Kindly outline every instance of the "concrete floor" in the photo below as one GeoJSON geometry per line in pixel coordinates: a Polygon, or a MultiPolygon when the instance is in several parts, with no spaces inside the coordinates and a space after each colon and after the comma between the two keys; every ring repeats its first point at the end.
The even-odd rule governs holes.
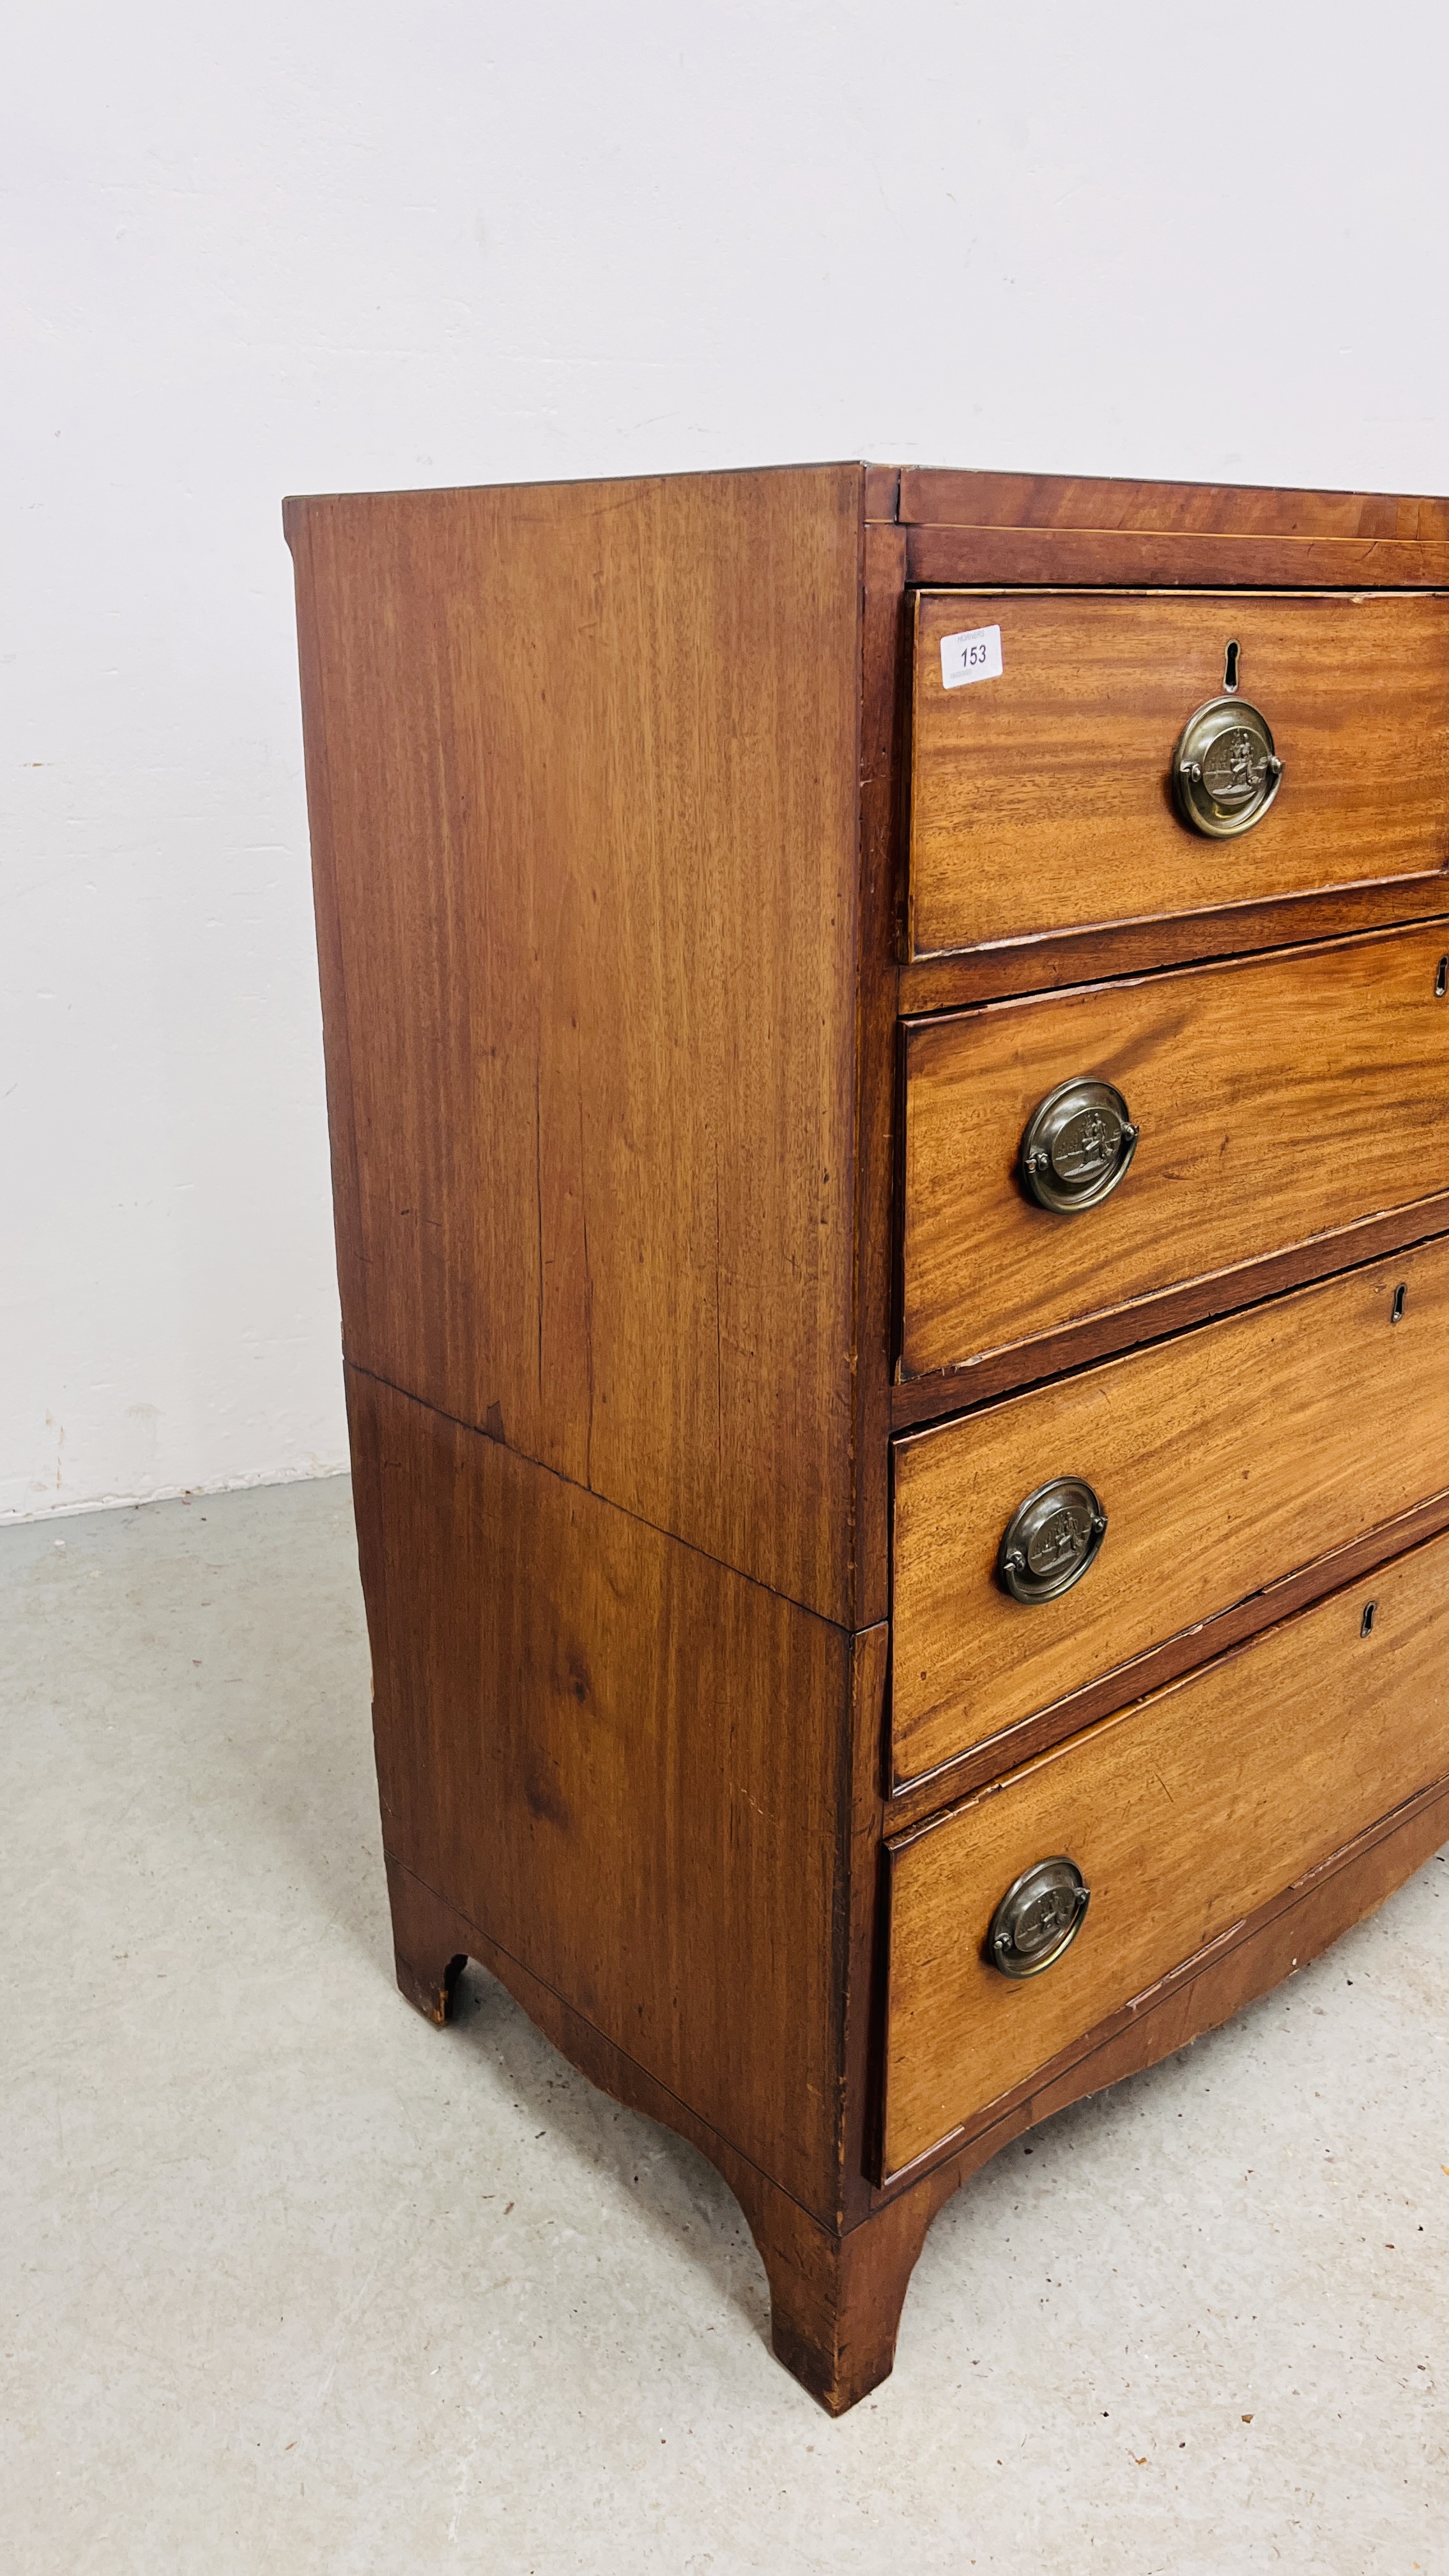
{"type": "Polygon", "coordinates": [[[0,2559],[7,2576],[465,2570],[522,2576],[628,2571],[1134,2571],[1213,2576],[1283,2567],[1345,2576],[1449,2569],[1445,2319],[1449,2298],[1449,2064],[1443,1858],[1328,1957],[1222,2033],[1012,2148],[937,2218],[907,2302],[895,2378],[833,2426],[769,2357],[764,2276],[731,2197],[693,2150],[593,2092],[477,1970],[458,2027],[434,2033],[394,1991],[370,1761],[367,1664],[346,1483],[329,1482],[101,1514],[0,1532],[3,1692],[3,2316],[0,2559]]]}

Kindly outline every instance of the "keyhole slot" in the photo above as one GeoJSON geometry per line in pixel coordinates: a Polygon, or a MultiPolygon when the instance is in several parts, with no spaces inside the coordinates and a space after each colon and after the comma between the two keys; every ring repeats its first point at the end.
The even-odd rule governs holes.
{"type": "Polygon", "coordinates": [[[1397,1324],[1403,1317],[1406,1298],[1406,1283],[1399,1283],[1394,1290],[1390,1318],[1391,1324],[1397,1324]]]}
{"type": "Polygon", "coordinates": [[[1377,1605],[1376,1600],[1371,1600],[1366,1603],[1362,1614],[1360,1636],[1367,1637],[1372,1633],[1377,1605]]]}
{"type": "Polygon", "coordinates": [[[1238,640],[1229,640],[1226,646],[1224,667],[1223,686],[1225,693],[1236,693],[1238,687],[1239,673],[1240,646],[1238,640]]]}
{"type": "Polygon", "coordinates": [[[1437,998],[1444,998],[1449,989],[1449,956],[1441,956],[1437,968],[1434,991],[1437,998]]]}

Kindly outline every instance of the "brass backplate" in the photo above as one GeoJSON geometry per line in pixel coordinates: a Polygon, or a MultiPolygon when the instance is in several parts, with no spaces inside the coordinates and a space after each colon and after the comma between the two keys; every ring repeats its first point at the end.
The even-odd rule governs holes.
{"type": "Polygon", "coordinates": [[[1100,1204],[1118,1188],[1134,1158],[1139,1134],[1120,1090],[1097,1077],[1082,1076],[1060,1083],[1038,1103],[1022,1136],[1020,1170],[1023,1187],[1037,1204],[1059,1214],[1077,1213],[1100,1204]]]}
{"type": "Polygon", "coordinates": [[[998,1576],[1013,1597],[1029,1606],[1056,1599],[1079,1582],[1095,1561],[1107,1528],[1107,1517],[1093,1488],[1079,1477],[1063,1476],[1049,1480],[1016,1506],[1003,1534],[998,1553],[998,1576]]]}
{"type": "Polygon", "coordinates": [[[1264,817],[1277,794],[1284,771],[1267,720],[1256,707],[1231,695],[1205,703],[1190,716],[1175,746],[1171,768],[1172,791],[1179,815],[1193,830],[1210,837],[1233,837],[1251,828],[1264,817]]]}
{"type": "Polygon", "coordinates": [[[1004,1975],[1018,1979],[1038,1975],[1063,1955],[1081,1927],[1091,1896],[1079,1868],[1067,1856],[1059,1855],[1035,1864],[1015,1880],[996,1908],[988,1935],[987,1956],[1004,1975]]]}

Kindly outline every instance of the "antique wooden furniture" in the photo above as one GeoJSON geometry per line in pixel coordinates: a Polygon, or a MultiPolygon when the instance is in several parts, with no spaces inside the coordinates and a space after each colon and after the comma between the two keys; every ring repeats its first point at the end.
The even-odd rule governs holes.
{"type": "Polygon", "coordinates": [[[908,2277],[931,2215],[962,2178],[1033,2122],[1216,2024],[1374,1906],[1449,1834],[1449,511],[1437,501],[840,467],[292,502],[347,1375],[387,1862],[403,1992],[439,2021],[464,1957],[480,1959],[593,2080],[695,2140],[739,2195],[768,2271],[779,2357],[836,2412],[886,2374],[908,2277]]]}

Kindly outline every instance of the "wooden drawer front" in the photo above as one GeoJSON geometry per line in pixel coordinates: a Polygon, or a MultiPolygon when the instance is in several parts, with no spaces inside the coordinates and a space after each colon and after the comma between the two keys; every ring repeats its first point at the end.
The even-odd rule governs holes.
{"type": "Polygon", "coordinates": [[[923,592],[917,595],[911,829],[911,953],[923,955],[1111,921],[1173,916],[1437,871],[1449,857],[1449,600],[1437,595],[923,592]],[[1177,818],[1168,784],[1171,755],[1188,716],[1222,693],[1228,640],[1240,643],[1239,694],[1265,714],[1285,769],[1280,793],[1261,823],[1227,842],[1203,837],[1177,818]],[[1001,676],[947,689],[943,682],[942,638],[999,626],[1001,676]]]}
{"type": "Polygon", "coordinates": [[[893,1444],[893,1751],[897,1782],[914,1779],[1283,1577],[1354,1541],[1449,1486],[1449,1238],[1095,1367],[893,1444]],[[1081,1478],[1095,1490],[1109,1521],[1098,1558],[1072,1589],[1047,1602],[1023,1603],[1002,1590],[996,1574],[998,1545],[1015,1506],[1056,1475],[1081,1478]],[[1390,1321],[1402,1285],[1402,1317],[1390,1321]]]}
{"type": "Polygon", "coordinates": [[[1436,996],[1439,962],[1449,948],[1449,925],[1440,923],[951,1014],[906,1025],[901,1375],[920,1378],[1269,1255],[1449,1188],[1449,999],[1436,996]],[[1059,1084],[1083,1074],[1117,1085],[1141,1134],[1133,1163],[1114,1193],[1097,1207],[1064,1216],[1030,1202],[1017,1176],[1021,1137],[1034,1107],[1059,1084]]]}
{"type": "Polygon", "coordinates": [[[889,1969],[885,2086],[885,2169],[897,2172],[1029,2078],[1066,2047],[1449,1768],[1449,1539],[1438,1539],[1185,1680],[1101,1724],[890,1851],[889,1969]],[[1078,1864],[1092,1895],[1075,1944],[1040,1976],[1013,1981],[985,1963],[984,1946],[995,1907],[1011,1883],[1038,1860],[1062,1853],[1078,1864]],[[1377,1603],[1370,1636],[1360,1634],[1367,1599],[1377,1603]]]}

